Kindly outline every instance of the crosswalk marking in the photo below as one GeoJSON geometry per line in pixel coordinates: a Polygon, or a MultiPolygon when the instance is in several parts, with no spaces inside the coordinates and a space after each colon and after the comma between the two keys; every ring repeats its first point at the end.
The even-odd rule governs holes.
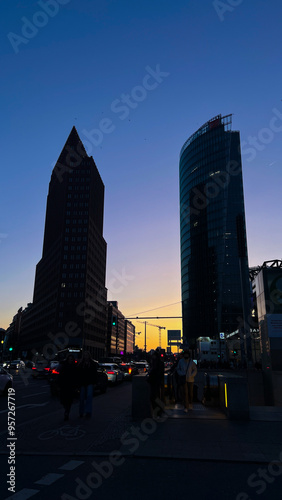
{"type": "Polygon", "coordinates": [[[59,468],[59,469],[64,470],[73,470],[85,462],[83,461],[72,460],[68,462],[60,467],[59,468]]]}
{"type": "Polygon", "coordinates": [[[64,474],[49,473],[41,478],[41,479],[35,482],[35,484],[45,485],[47,486],[52,484],[56,481],[62,477],[64,477],[64,474]]]}
{"type": "Polygon", "coordinates": [[[27,489],[25,488],[21,490],[13,495],[6,498],[5,500],[27,500],[31,497],[39,492],[41,490],[27,489]]]}

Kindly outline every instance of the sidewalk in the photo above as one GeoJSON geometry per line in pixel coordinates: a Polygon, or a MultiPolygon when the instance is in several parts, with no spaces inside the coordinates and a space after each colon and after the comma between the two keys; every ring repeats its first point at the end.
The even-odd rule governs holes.
{"type": "MultiPolygon", "coordinates": [[[[282,462],[282,408],[266,407],[250,407],[250,421],[239,421],[229,420],[219,409],[207,408],[199,403],[187,414],[179,405],[166,409],[166,413],[162,422],[155,421],[151,424],[151,428],[145,440],[140,440],[138,448],[135,452],[130,451],[130,446],[122,445],[120,450],[124,455],[145,458],[179,459],[256,463],[282,462]]],[[[152,419],[145,419],[133,423],[132,428],[138,427],[146,433],[145,421],[152,419]]]]}

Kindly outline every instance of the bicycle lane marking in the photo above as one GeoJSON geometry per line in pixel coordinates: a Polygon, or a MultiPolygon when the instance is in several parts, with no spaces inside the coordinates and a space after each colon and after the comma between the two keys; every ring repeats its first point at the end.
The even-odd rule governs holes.
{"type": "Polygon", "coordinates": [[[47,440],[52,438],[56,436],[60,436],[66,438],[66,440],[72,440],[79,439],[84,436],[85,436],[86,432],[85,430],[80,429],[80,425],[75,426],[67,425],[66,426],[58,427],[60,428],[44,431],[43,433],[39,434],[38,439],[41,440],[47,440]]]}

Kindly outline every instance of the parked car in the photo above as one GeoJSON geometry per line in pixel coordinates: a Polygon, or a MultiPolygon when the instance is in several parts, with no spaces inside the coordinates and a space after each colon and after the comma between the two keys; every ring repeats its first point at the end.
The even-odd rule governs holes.
{"type": "Polygon", "coordinates": [[[107,376],[109,382],[115,384],[124,380],[124,374],[120,367],[116,364],[104,363],[100,363],[99,366],[105,369],[107,376]]]}
{"type": "MultiPolygon", "coordinates": [[[[55,396],[59,396],[59,390],[58,379],[61,367],[61,364],[56,361],[52,361],[50,364],[48,374],[48,380],[50,387],[51,395],[55,396]]],[[[93,360],[96,364],[97,370],[97,383],[93,387],[93,392],[98,392],[102,394],[106,392],[108,385],[108,378],[106,372],[99,365],[97,361],[93,360]]],[[[79,388],[77,388],[77,396],[79,393],[79,388]]]]}
{"type": "Polygon", "coordinates": [[[10,368],[15,369],[17,369],[15,370],[22,368],[20,369],[25,369],[25,365],[24,361],[20,359],[15,359],[17,360],[12,360],[10,363],[10,368]]]}
{"type": "Polygon", "coordinates": [[[131,363],[120,363],[119,368],[123,371],[125,380],[132,380],[133,375],[135,375],[139,373],[139,371],[135,364],[131,363]]]}
{"type": "Polygon", "coordinates": [[[5,395],[9,394],[8,393],[8,389],[12,387],[13,387],[13,376],[6,371],[3,367],[0,367],[0,394],[5,395]]]}
{"type": "Polygon", "coordinates": [[[47,376],[48,376],[49,369],[47,365],[47,361],[41,360],[39,360],[35,362],[33,367],[32,368],[32,374],[33,378],[44,378],[47,376]]]}

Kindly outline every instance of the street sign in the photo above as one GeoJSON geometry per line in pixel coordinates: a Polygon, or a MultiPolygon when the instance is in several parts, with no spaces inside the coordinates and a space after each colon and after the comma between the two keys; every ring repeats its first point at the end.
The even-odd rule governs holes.
{"type": "Polygon", "coordinates": [[[172,341],[176,341],[181,340],[181,330],[169,330],[167,331],[168,337],[168,343],[170,343],[172,341]]]}

